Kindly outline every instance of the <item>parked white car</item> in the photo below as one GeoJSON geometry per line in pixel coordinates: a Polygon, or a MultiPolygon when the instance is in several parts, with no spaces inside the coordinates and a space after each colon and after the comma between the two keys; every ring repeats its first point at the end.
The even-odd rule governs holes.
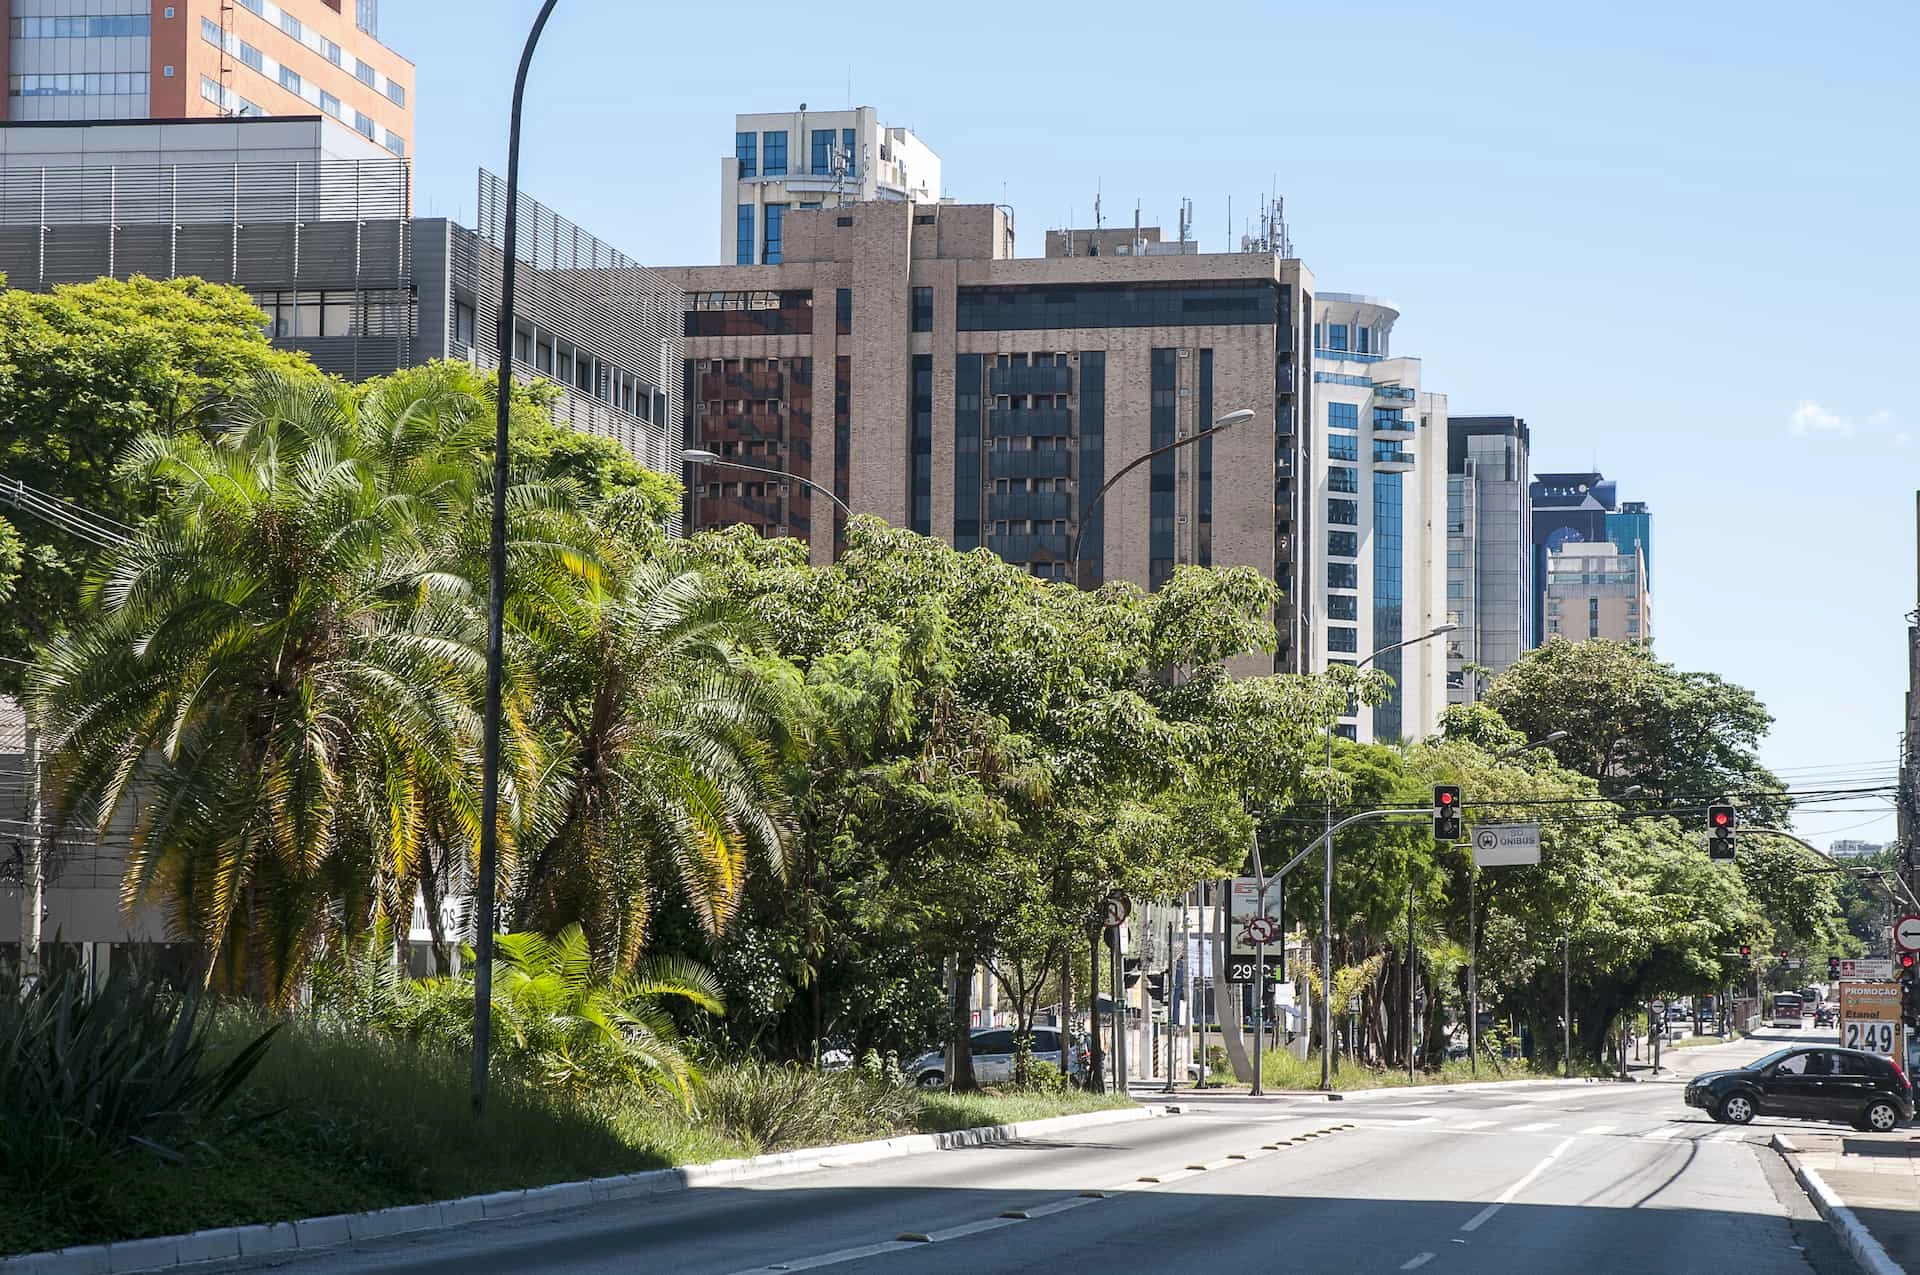
{"type": "MultiPolygon", "coordinates": [[[[971,1033],[972,1063],[976,1082],[983,1085],[1007,1084],[1013,1079],[1016,1032],[1010,1028],[979,1028],[971,1033]]],[[[915,1085],[925,1088],[941,1088],[947,1084],[945,1053],[943,1049],[930,1051],[912,1060],[905,1072],[915,1085]]],[[[1058,1066],[1060,1047],[1058,1030],[1048,1027],[1038,1027],[1032,1030],[1032,1055],[1035,1060],[1058,1066]]],[[[1082,1077],[1085,1071],[1084,1051],[1076,1050],[1072,1062],[1073,1076],[1082,1077]]]]}

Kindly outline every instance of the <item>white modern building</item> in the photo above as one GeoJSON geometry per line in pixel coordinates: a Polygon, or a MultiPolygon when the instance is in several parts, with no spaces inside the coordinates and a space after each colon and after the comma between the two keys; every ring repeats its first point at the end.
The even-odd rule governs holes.
{"type": "Polygon", "coordinates": [[[1451,417],[1448,426],[1447,618],[1459,627],[1448,638],[1448,690],[1451,703],[1475,703],[1485,692],[1487,682],[1513,664],[1531,646],[1533,600],[1529,458],[1530,434],[1526,421],[1514,416],[1451,417]]]}
{"type": "Polygon", "coordinates": [[[1435,730],[1446,703],[1447,645],[1439,639],[1389,651],[1383,649],[1428,632],[1446,621],[1447,398],[1422,390],[1420,360],[1393,354],[1390,340],[1399,309],[1384,300],[1351,294],[1319,292],[1314,303],[1313,432],[1322,441],[1310,451],[1305,483],[1316,508],[1307,526],[1324,526],[1324,569],[1315,575],[1310,602],[1316,618],[1310,668],[1367,662],[1395,678],[1396,692],[1386,704],[1363,708],[1336,728],[1346,737],[1364,741],[1418,738],[1435,730]]]}
{"type": "Polygon", "coordinates": [[[829,208],[865,201],[933,203],[941,198],[940,158],[908,129],[881,125],[875,107],[811,111],[804,103],[794,112],[737,115],[734,154],[721,160],[721,262],[742,265],[781,263],[786,210],[829,208]]]}

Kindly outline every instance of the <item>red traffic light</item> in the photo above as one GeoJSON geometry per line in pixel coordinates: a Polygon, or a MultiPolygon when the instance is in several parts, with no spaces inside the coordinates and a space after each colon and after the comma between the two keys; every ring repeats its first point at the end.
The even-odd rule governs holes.
{"type": "Polygon", "coordinates": [[[1711,814],[1711,819],[1715,827],[1726,827],[1731,821],[1731,813],[1723,809],[1716,809],[1711,814]]]}
{"type": "Polygon", "coordinates": [[[1747,944],[1741,944],[1739,947],[1739,954],[1743,957],[1749,957],[1751,954],[1751,946],[1747,944]]]}
{"type": "Polygon", "coordinates": [[[1912,969],[1916,963],[1916,957],[1914,953],[1910,952],[1903,952],[1900,957],[1900,962],[1903,969],[1912,969]]]}
{"type": "Polygon", "coordinates": [[[1436,808],[1443,810],[1457,808],[1460,801],[1460,790],[1458,786],[1450,785],[1436,785],[1433,790],[1433,803],[1436,808]]]}

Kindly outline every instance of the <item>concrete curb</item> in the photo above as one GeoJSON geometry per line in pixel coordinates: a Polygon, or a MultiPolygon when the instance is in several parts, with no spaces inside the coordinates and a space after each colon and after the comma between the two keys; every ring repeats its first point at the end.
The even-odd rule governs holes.
{"type": "Polygon", "coordinates": [[[1457,1093],[1559,1087],[1574,1088],[1597,1084],[1606,1085],[1626,1083],[1615,1077],[1578,1077],[1573,1079],[1537,1078],[1439,1085],[1383,1086],[1379,1088],[1328,1092],[1317,1090],[1270,1090],[1257,1098],[1244,1091],[1184,1089],[1172,1096],[1160,1091],[1134,1091],[1131,1095],[1136,1101],[1153,1103],[1157,1105],[1220,1102],[1258,1103],[1273,1100],[1379,1101],[1406,1098],[1417,1095],[1445,1095],[1457,1093]]]}
{"type": "Polygon", "coordinates": [[[1848,1251],[1866,1275],[1905,1275],[1903,1269],[1894,1261],[1861,1221],[1815,1170],[1802,1164],[1798,1158],[1799,1148],[1784,1134],[1774,1134],[1771,1140],[1772,1147],[1782,1155],[1814,1203],[1817,1210],[1831,1225],[1848,1251]]]}
{"type": "Polygon", "coordinates": [[[695,1188],[803,1173],[957,1148],[991,1145],[1092,1126],[1156,1118],[1161,1111],[1137,1106],[931,1134],[918,1134],[622,1175],[351,1214],[225,1228],[0,1258],[0,1275],[105,1275],[174,1269],[201,1263],[323,1249],[387,1236],[452,1229],[485,1220],[553,1212],[619,1200],[661,1196],[695,1188]]]}

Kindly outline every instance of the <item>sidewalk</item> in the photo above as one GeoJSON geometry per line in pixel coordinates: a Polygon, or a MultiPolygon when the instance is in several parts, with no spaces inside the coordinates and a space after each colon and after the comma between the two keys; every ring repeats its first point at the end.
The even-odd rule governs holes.
{"type": "Polygon", "coordinates": [[[1920,1133],[1905,1131],[1891,1135],[1796,1132],[1775,1137],[1773,1141],[1846,1247],[1869,1275],[1896,1275],[1903,1271],[1920,1272],[1920,1133]]]}

